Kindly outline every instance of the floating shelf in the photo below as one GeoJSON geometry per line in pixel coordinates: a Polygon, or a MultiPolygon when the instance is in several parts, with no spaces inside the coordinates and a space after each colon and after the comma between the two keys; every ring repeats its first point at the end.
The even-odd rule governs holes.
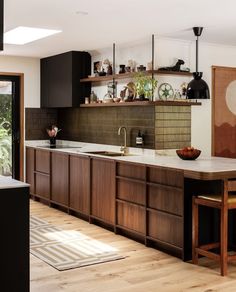
{"type": "Polygon", "coordinates": [[[106,103],[98,103],[84,104],[80,104],[80,107],[113,107],[132,106],[154,106],[158,105],[171,106],[190,106],[201,105],[201,102],[183,101],[135,101],[131,102],[122,102],[114,103],[116,102],[106,103]]]}
{"type": "MultiPolygon", "coordinates": [[[[126,73],[116,74],[104,76],[98,76],[80,79],[80,82],[96,82],[111,81],[114,79],[124,79],[133,78],[135,75],[136,74],[140,72],[133,72],[131,73],[126,73]]],[[[141,71],[146,75],[153,75],[151,74],[158,75],[165,75],[184,76],[192,76],[192,74],[191,72],[187,72],[181,71],[182,72],[170,71],[152,70],[149,70],[145,71],[141,71]]]]}

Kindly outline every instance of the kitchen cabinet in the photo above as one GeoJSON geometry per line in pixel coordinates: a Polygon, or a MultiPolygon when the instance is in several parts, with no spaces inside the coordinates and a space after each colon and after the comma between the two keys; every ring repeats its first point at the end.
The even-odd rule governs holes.
{"type": "Polygon", "coordinates": [[[81,156],[75,156],[71,155],[70,158],[70,172],[69,170],[70,175],[69,182],[70,194],[69,205],[70,209],[76,211],[85,215],[89,215],[90,190],[90,161],[89,157],[81,156]]]}
{"type": "Polygon", "coordinates": [[[116,210],[117,214],[116,219],[116,228],[123,229],[140,236],[145,239],[146,244],[153,242],[160,248],[182,258],[183,244],[183,223],[184,201],[184,177],[182,171],[159,167],[152,167],[124,162],[118,162],[116,169],[116,210]]]}
{"type": "Polygon", "coordinates": [[[35,177],[34,173],[35,157],[35,150],[32,148],[26,148],[26,181],[30,186],[30,194],[34,194],[35,192],[35,177]]]}
{"type": "Polygon", "coordinates": [[[119,229],[125,229],[132,232],[132,231],[140,235],[145,236],[146,231],[145,226],[146,211],[145,207],[146,203],[146,185],[145,181],[146,177],[146,170],[144,166],[140,165],[135,165],[127,163],[117,163],[116,170],[116,206],[117,210],[116,223],[116,227],[119,229]]]}
{"type": "Polygon", "coordinates": [[[64,153],[52,152],[51,155],[51,201],[65,207],[68,207],[69,190],[69,155],[64,153]]]}
{"type": "Polygon", "coordinates": [[[91,89],[91,85],[88,83],[80,83],[80,78],[86,77],[90,74],[91,66],[91,57],[89,53],[85,52],[74,51],[70,51],[65,53],[41,59],[40,61],[41,75],[41,107],[46,108],[75,107],[80,105],[80,103],[84,103],[84,97],[89,96],[91,89]]]}
{"type": "Polygon", "coordinates": [[[108,159],[92,158],[91,173],[91,217],[99,219],[109,224],[114,224],[115,210],[115,162],[108,159]]]}
{"type": "Polygon", "coordinates": [[[182,171],[159,167],[148,167],[147,170],[147,232],[147,238],[155,241],[157,245],[167,251],[182,258],[184,237],[183,230],[184,196],[184,176],[182,171]]]}
{"type": "MultiPolygon", "coordinates": [[[[235,179],[236,175],[235,164],[234,160],[220,161],[214,157],[199,161],[199,170],[194,164],[180,163],[187,168],[178,169],[179,162],[174,159],[166,158],[166,163],[164,157],[153,157],[153,163],[145,164],[138,162],[125,161],[121,158],[104,158],[100,156],[60,152],[55,150],[42,150],[37,147],[26,147],[26,180],[35,184],[30,194],[44,202],[48,193],[47,201],[53,206],[61,206],[65,209],[83,215],[92,222],[115,228],[114,231],[142,241],[147,245],[151,245],[185,260],[191,260],[191,240],[192,226],[191,222],[192,202],[192,196],[207,193],[217,194],[222,192],[222,183],[224,179],[235,179]],[[159,159],[164,166],[156,165],[159,159]],[[209,168],[209,159],[212,163],[209,168]],[[205,170],[207,164],[209,170],[205,170]]],[[[200,222],[201,228],[200,241],[204,243],[212,241],[213,237],[209,230],[215,228],[215,215],[208,210],[202,209],[200,215],[202,219],[200,222]]],[[[229,238],[231,245],[235,244],[235,234],[233,233],[229,238]]]]}
{"type": "MultiPolygon", "coordinates": [[[[24,185],[21,187],[20,183],[12,183],[14,184],[0,188],[1,202],[2,206],[0,216],[0,224],[2,236],[2,240],[0,242],[2,271],[1,272],[1,291],[7,291],[11,292],[18,291],[30,292],[29,282],[30,284],[29,265],[29,257],[30,253],[29,248],[29,195],[29,187],[24,185]]],[[[8,178],[5,182],[9,183],[10,179],[8,178]]]]}
{"type": "MultiPolygon", "coordinates": [[[[35,194],[44,199],[49,200],[50,198],[50,152],[45,150],[41,150],[37,149],[36,151],[35,149],[35,167],[34,171],[35,185],[35,194]]],[[[31,152],[32,149],[29,148],[31,152]]]]}

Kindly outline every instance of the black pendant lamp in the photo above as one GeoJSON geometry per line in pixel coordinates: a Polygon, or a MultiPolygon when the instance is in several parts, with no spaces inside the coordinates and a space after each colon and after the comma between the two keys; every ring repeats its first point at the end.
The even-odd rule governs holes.
{"type": "Polygon", "coordinates": [[[196,72],[193,73],[193,75],[194,79],[188,84],[187,91],[187,99],[206,99],[210,98],[209,89],[208,85],[207,84],[202,78],[203,73],[202,72],[198,72],[198,37],[202,35],[201,34],[203,29],[203,27],[193,27],[193,31],[196,37],[197,37],[196,42],[196,72]]]}

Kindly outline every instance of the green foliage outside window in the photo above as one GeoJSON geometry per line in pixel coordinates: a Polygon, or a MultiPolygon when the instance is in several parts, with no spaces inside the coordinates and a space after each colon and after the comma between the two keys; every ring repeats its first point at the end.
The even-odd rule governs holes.
{"type": "Polygon", "coordinates": [[[0,95],[0,175],[11,175],[12,157],[12,106],[11,95],[0,95]]]}

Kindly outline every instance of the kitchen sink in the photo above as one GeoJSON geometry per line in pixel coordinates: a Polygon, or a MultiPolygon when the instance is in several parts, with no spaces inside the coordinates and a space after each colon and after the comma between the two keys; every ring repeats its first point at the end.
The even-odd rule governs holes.
{"type": "Polygon", "coordinates": [[[126,154],[119,152],[103,151],[88,151],[90,152],[85,152],[83,153],[94,154],[105,156],[115,157],[120,156],[132,156],[135,154],[126,153],[126,154]]]}

